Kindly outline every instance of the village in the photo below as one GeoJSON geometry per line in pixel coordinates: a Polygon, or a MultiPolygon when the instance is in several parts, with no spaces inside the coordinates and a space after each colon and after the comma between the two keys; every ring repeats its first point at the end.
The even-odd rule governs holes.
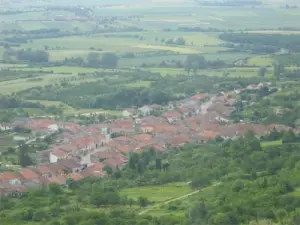
{"type": "MultiPolygon", "coordinates": [[[[0,173],[0,195],[17,195],[30,189],[40,187],[52,183],[56,183],[66,187],[68,179],[76,181],[88,176],[97,177],[102,177],[106,175],[105,166],[113,170],[120,169],[126,165],[129,155],[134,152],[138,153],[152,149],[161,152],[184,146],[186,144],[204,144],[219,137],[224,140],[235,139],[244,135],[251,130],[259,137],[266,135],[275,129],[279,131],[292,129],[289,127],[276,124],[265,125],[255,124],[249,124],[242,121],[238,123],[233,123],[230,118],[231,113],[235,110],[236,96],[246,90],[259,89],[269,84],[261,84],[255,85],[250,85],[245,89],[240,89],[227,93],[220,93],[216,95],[198,94],[180,101],[172,102],[166,106],[156,105],[147,105],[137,109],[132,108],[123,110],[121,118],[104,123],[92,124],[88,126],[82,126],[73,122],[66,122],[49,119],[30,119],[21,122],[9,124],[0,124],[0,130],[5,131],[11,130],[16,126],[24,127],[40,134],[42,138],[55,133],[59,133],[59,138],[48,150],[44,151],[45,160],[37,165],[23,168],[19,172],[11,171],[0,173]]],[[[27,140],[28,143],[33,140],[27,140]]]]}

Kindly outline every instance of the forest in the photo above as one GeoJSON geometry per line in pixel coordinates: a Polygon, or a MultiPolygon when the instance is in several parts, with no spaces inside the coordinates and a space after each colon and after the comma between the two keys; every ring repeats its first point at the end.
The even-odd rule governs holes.
{"type": "Polygon", "coordinates": [[[219,35],[219,38],[225,41],[235,43],[231,46],[238,50],[249,50],[256,53],[267,54],[278,52],[282,49],[288,50],[292,52],[299,52],[300,48],[299,35],[297,34],[284,35],[282,34],[258,34],[252,33],[242,32],[240,33],[224,33],[219,35]]]}

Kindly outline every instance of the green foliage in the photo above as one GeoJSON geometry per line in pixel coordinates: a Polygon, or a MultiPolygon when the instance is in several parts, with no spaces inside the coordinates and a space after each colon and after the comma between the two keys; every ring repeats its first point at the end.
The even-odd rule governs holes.
{"type": "Polygon", "coordinates": [[[30,159],[28,152],[29,153],[28,145],[23,143],[23,144],[20,145],[19,148],[18,156],[19,160],[19,165],[23,166],[21,167],[25,167],[31,165],[32,165],[33,161],[32,163],[31,157],[30,159]]]}
{"type": "Polygon", "coordinates": [[[220,35],[219,34],[219,38],[223,40],[232,42],[236,45],[230,46],[242,51],[246,50],[251,51],[257,53],[261,53],[265,54],[274,53],[280,51],[281,49],[285,49],[294,52],[300,51],[300,46],[298,40],[300,35],[294,34],[289,35],[279,34],[266,34],[244,33],[224,33],[220,35]]]}

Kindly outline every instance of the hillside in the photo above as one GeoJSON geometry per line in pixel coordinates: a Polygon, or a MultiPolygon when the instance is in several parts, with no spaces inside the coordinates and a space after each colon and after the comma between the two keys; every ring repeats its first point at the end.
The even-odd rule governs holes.
{"type": "MultiPolygon", "coordinates": [[[[121,170],[116,171],[106,178],[100,179],[87,179],[77,182],[71,179],[67,181],[68,189],[52,184],[46,189],[32,191],[22,197],[12,198],[2,198],[0,208],[1,221],[6,225],[31,224],[56,224],[65,225],[78,224],[82,225],[93,224],[109,225],[142,224],[156,225],[195,224],[218,225],[233,224],[277,224],[285,221],[285,224],[297,224],[299,216],[297,209],[300,205],[299,190],[299,160],[298,144],[266,145],[261,145],[259,140],[253,136],[253,133],[248,133],[245,137],[234,141],[228,141],[220,144],[216,143],[205,146],[188,146],[178,149],[173,149],[164,154],[159,154],[152,151],[139,154],[132,154],[127,167],[121,170]],[[160,162],[168,162],[168,167],[161,169],[160,162]]],[[[271,140],[274,134],[264,137],[271,140]]]]}

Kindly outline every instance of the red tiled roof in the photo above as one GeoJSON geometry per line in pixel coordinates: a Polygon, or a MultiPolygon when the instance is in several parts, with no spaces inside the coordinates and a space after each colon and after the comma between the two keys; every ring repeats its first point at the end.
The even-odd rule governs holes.
{"type": "Polygon", "coordinates": [[[137,141],[142,142],[147,141],[151,141],[152,140],[152,136],[148,134],[138,134],[140,135],[135,135],[133,138],[137,141]]]}
{"type": "Polygon", "coordinates": [[[22,169],[21,169],[20,173],[25,179],[30,180],[38,179],[40,176],[32,170],[29,168],[24,168],[22,169]]]}
{"type": "Polygon", "coordinates": [[[135,140],[133,138],[124,136],[122,136],[112,139],[116,142],[132,142],[135,140]]]}
{"type": "Polygon", "coordinates": [[[120,145],[116,147],[117,150],[121,152],[126,153],[134,151],[134,147],[126,145],[120,145]]]}
{"type": "Polygon", "coordinates": [[[49,182],[52,183],[60,184],[61,185],[66,184],[66,179],[62,176],[56,176],[58,177],[53,176],[53,177],[48,178],[49,182]]]}
{"type": "Polygon", "coordinates": [[[50,153],[53,155],[57,156],[58,157],[62,157],[66,155],[67,155],[67,153],[61,149],[55,149],[50,153]]]}
{"type": "Polygon", "coordinates": [[[179,129],[177,127],[169,124],[159,123],[161,124],[157,124],[153,125],[154,127],[154,132],[159,133],[171,132],[175,132],[179,129]]]}
{"type": "Polygon", "coordinates": [[[48,128],[50,125],[55,124],[55,121],[51,120],[41,119],[35,119],[37,120],[33,120],[28,123],[28,126],[32,129],[39,129],[48,128]]]}
{"type": "Polygon", "coordinates": [[[36,169],[36,170],[38,173],[43,175],[44,174],[50,174],[51,172],[50,168],[49,168],[46,166],[38,166],[36,169]]]}
{"type": "Polygon", "coordinates": [[[71,173],[63,176],[66,180],[69,179],[73,179],[74,181],[78,181],[84,178],[84,176],[78,173],[71,173]]]}
{"type": "Polygon", "coordinates": [[[182,117],[180,116],[182,115],[178,112],[165,112],[164,115],[166,118],[170,118],[174,119],[182,117]]]}
{"type": "Polygon", "coordinates": [[[191,97],[193,100],[198,100],[199,101],[207,98],[209,96],[206,94],[197,94],[191,97]]]}
{"type": "Polygon", "coordinates": [[[204,132],[203,136],[207,138],[212,139],[216,138],[219,134],[219,133],[212,131],[206,131],[208,130],[204,131],[204,132]]]}
{"type": "Polygon", "coordinates": [[[20,179],[20,177],[21,179],[20,174],[13,172],[2,172],[4,173],[0,173],[0,181],[8,181],[16,179],[20,179]]]}
{"type": "Polygon", "coordinates": [[[133,128],[134,122],[131,120],[116,120],[112,125],[112,126],[114,125],[118,126],[117,127],[130,129],[133,128]]]}
{"type": "Polygon", "coordinates": [[[103,169],[104,169],[104,164],[102,163],[95,163],[93,166],[88,168],[81,173],[84,176],[90,176],[101,177],[105,176],[106,173],[105,173],[103,169]]]}
{"type": "Polygon", "coordinates": [[[24,192],[28,190],[28,188],[24,185],[16,185],[4,184],[0,184],[0,196],[2,192],[3,193],[5,193],[3,194],[14,192],[24,192]]]}
{"type": "Polygon", "coordinates": [[[180,135],[175,136],[177,137],[172,138],[170,142],[171,142],[172,145],[181,145],[186,143],[190,143],[193,141],[187,136],[182,134],[180,135]]]}

